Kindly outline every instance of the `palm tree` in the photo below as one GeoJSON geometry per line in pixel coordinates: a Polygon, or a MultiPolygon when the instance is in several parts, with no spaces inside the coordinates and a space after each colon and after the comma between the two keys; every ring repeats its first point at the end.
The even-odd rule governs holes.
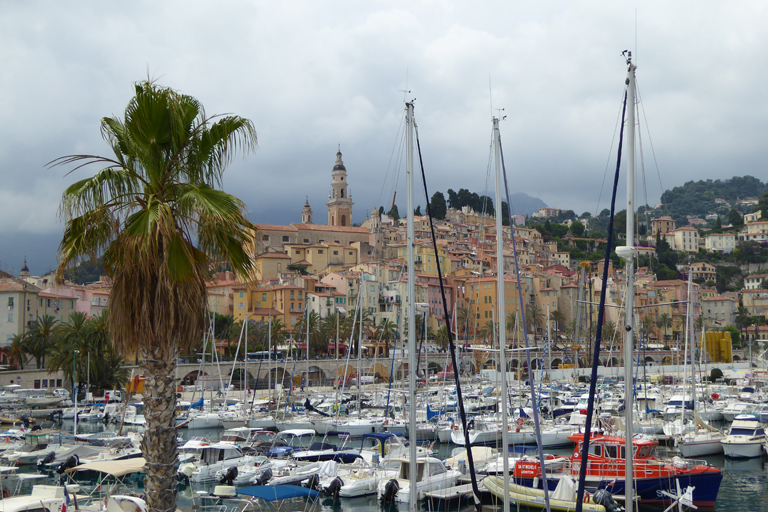
{"type": "MultiPolygon", "coordinates": [[[[395,323],[385,318],[379,325],[376,332],[376,338],[385,341],[385,357],[389,357],[389,352],[390,348],[389,346],[390,342],[396,339],[397,331],[395,323]]],[[[445,328],[445,336],[446,334],[445,342],[447,345],[447,328],[445,328]]],[[[436,337],[436,342],[440,344],[436,337]]]]}
{"type": "Polygon", "coordinates": [[[443,350],[447,349],[449,344],[449,335],[447,325],[442,325],[444,326],[439,327],[435,335],[435,344],[443,350]]]}
{"type": "Polygon", "coordinates": [[[132,351],[141,355],[141,370],[145,376],[145,416],[148,423],[142,443],[143,456],[147,459],[145,487],[148,507],[154,512],[175,510],[177,493],[175,479],[178,456],[175,426],[175,370],[179,347],[199,341],[205,328],[206,282],[215,263],[226,261],[237,276],[248,276],[254,268],[246,247],[253,245],[253,226],[244,216],[245,203],[220,190],[224,171],[238,149],[253,150],[257,140],[251,121],[235,116],[207,117],[201,104],[194,98],[147,81],[135,84],[135,96],[130,100],[123,118],[103,118],[101,131],[114,156],[72,155],[53,160],[52,165],[78,164],[76,168],[95,163],[102,168],[94,176],[71,185],[64,191],[60,209],[65,225],[57,271],[58,279],[76,262],[103,252],[104,271],[113,279],[108,327],[116,348],[122,352],[132,351]]]}
{"type": "Polygon", "coordinates": [[[534,336],[535,336],[544,319],[544,315],[540,308],[535,304],[529,304],[527,307],[526,316],[529,323],[534,329],[534,336]]]}
{"type": "Polygon", "coordinates": [[[549,316],[551,321],[555,321],[555,332],[554,341],[556,342],[559,338],[559,331],[560,327],[565,320],[565,316],[560,310],[556,309],[551,311],[549,316]]]}
{"type": "Polygon", "coordinates": [[[611,321],[608,321],[603,324],[602,335],[603,340],[608,340],[610,345],[612,346],[614,342],[614,337],[617,331],[617,327],[615,322],[611,321]]]}
{"type": "Polygon", "coordinates": [[[17,364],[22,371],[24,368],[24,363],[27,352],[27,342],[26,344],[27,336],[20,334],[16,334],[12,336],[8,354],[11,362],[17,364]]]}
{"type": "Polygon", "coordinates": [[[45,363],[45,356],[48,351],[53,345],[57,336],[56,330],[58,322],[54,316],[48,315],[44,315],[37,320],[32,321],[27,336],[27,352],[34,356],[36,361],[36,365],[38,369],[44,367],[45,363]]]}
{"type": "Polygon", "coordinates": [[[664,337],[665,342],[667,338],[667,328],[672,326],[672,320],[671,316],[667,313],[662,313],[657,320],[657,325],[663,329],[664,337]]]}

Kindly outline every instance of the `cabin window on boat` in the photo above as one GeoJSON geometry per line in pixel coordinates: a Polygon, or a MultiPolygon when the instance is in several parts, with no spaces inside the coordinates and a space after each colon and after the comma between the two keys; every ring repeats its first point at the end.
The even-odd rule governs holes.
{"type": "Polygon", "coordinates": [[[446,472],[446,470],[442,463],[430,463],[429,466],[429,474],[432,475],[436,475],[441,474],[446,472]]]}
{"type": "Polygon", "coordinates": [[[638,455],[638,457],[645,457],[648,455],[649,449],[651,447],[647,446],[644,446],[640,448],[638,455]]]}
{"type": "Polygon", "coordinates": [[[604,450],[605,448],[605,457],[610,458],[619,458],[618,455],[618,446],[614,445],[605,445],[604,450]]]}
{"type": "Polygon", "coordinates": [[[730,433],[730,435],[739,436],[750,436],[754,435],[754,431],[753,429],[743,428],[731,428],[730,433]]]}
{"type": "Polygon", "coordinates": [[[602,456],[602,445],[590,445],[589,450],[589,454],[598,456],[602,456]]]}
{"type": "Polygon", "coordinates": [[[756,436],[760,436],[764,435],[764,430],[763,428],[759,428],[755,430],[755,434],[756,436]]]}

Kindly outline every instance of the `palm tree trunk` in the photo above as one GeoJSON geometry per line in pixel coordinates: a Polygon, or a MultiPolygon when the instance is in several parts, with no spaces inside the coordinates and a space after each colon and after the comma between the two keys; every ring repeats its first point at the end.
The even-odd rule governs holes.
{"type": "Polygon", "coordinates": [[[176,466],[178,459],[178,450],[175,426],[176,384],[175,374],[177,354],[177,349],[159,341],[144,348],[146,352],[141,368],[144,373],[145,396],[144,401],[147,426],[141,446],[146,461],[145,472],[145,487],[146,499],[149,510],[153,512],[166,512],[175,510],[177,494],[176,477],[176,466]]]}

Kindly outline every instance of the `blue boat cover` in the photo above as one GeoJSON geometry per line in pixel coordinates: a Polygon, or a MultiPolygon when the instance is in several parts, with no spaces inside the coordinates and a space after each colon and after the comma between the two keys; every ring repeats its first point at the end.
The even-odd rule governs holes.
{"type": "Polygon", "coordinates": [[[318,491],[306,487],[291,485],[279,485],[275,486],[265,485],[260,486],[253,486],[242,488],[237,490],[237,494],[246,495],[256,497],[270,502],[300,497],[304,497],[315,498],[320,495],[318,491]]]}
{"type": "Polygon", "coordinates": [[[202,397],[196,402],[188,406],[182,406],[182,408],[189,409],[195,408],[202,407],[204,403],[204,399],[202,397]]]}

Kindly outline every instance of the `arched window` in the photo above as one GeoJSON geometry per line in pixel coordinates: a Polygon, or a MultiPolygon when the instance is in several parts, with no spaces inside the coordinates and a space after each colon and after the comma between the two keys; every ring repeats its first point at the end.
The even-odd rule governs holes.
{"type": "Polygon", "coordinates": [[[347,216],[343,215],[341,217],[341,226],[346,226],[346,217],[347,216]]]}
{"type": "Polygon", "coordinates": [[[331,216],[331,225],[335,225],[335,217],[333,216],[331,216]]]}
{"type": "Polygon", "coordinates": [[[341,188],[341,198],[344,198],[345,193],[343,188],[342,190],[341,188]]]}

